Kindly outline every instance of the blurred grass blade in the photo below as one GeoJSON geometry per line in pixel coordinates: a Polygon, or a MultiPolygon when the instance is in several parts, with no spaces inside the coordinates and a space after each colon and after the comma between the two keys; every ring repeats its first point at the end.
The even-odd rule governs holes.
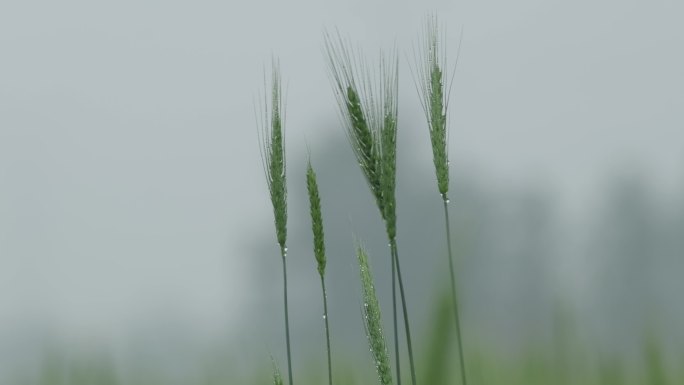
{"type": "Polygon", "coordinates": [[[283,382],[282,377],[279,370],[277,366],[274,365],[273,375],[273,379],[274,385],[283,385],[283,382]]]}

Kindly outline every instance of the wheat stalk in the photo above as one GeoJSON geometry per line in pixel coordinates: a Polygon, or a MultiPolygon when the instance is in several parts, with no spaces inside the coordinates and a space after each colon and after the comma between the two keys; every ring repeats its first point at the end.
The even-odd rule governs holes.
{"type": "Polygon", "coordinates": [[[310,212],[312,224],[314,254],[317,264],[317,269],[320,276],[323,300],[323,317],[325,326],[329,385],[332,385],[332,371],[331,348],[329,328],[329,321],[327,305],[327,294],[325,280],[326,257],[323,226],[321,204],[316,174],[309,159],[307,166],[306,178],[308,195],[310,204],[310,212]]]}
{"type": "Polygon", "coordinates": [[[437,17],[429,16],[424,24],[423,39],[421,43],[420,54],[414,53],[417,74],[414,78],[424,112],[426,116],[430,136],[438,190],[442,198],[445,220],[445,226],[452,297],[452,303],[459,355],[459,359],[462,384],[467,385],[467,380],[458,306],[458,302],[455,278],[448,206],[449,202],[448,192],[449,188],[448,134],[447,123],[447,114],[451,84],[449,84],[449,90],[445,91],[445,85],[448,81],[443,71],[447,67],[446,56],[440,56],[441,48],[438,33],[439,27],[437,17]]]}
{"type": "Polygon", "coordinates": [[[387,350],[382,326],[381,313],[374,286],[372,273],[369,266],[368,257],[364,249],[360,245],[357,249],[357,255],[360,269],[360,273],[363,295],[363,314],[364,324],[371,352],[375,363],[376,369],[380,383],[384,385],[392,384],[392,378],[390,366],[390,359],[387,350]]]}
{"type": "Polygon", "coordinates": [[[387,56],[381,55],[379,68],[376,74],[370,71],[365,63],[357,58],[361,56],[357,51],[355,55],[339,36],[335,41],[326,34],[326,46],[331,77],[344,125],[351,145],[384,221],[391,249],[393,313],[397,378],[397,383],[401,385],[400,364],[398,342],[396,300],[396,281],[399,285],[411,374],[412,384],[416,385],[416,378],[408,314],[396,244],[396,203],[395,199],[396,179],[396,161],[398,62],[394,52],[387,56]],[[362,86],[358,86],[357,78],[362,86]]]}
{"type": "Polygon", "coordinates": [[[284,304],[286,340],[289,385],[293,385],[290,342],[286,260],[287,252],[286,242],[287,238],[287,195],[285,145],[283,131],[283,101],[279,67],[277,62],[274,58],[272,65],[272,72],[270,92],[271,97],[270,105],[266,96],[270,91],[264,79],[265,89],[261,120],[257,119],[260,127],[259,136],[262,159],[273,209],[277,240],[280,247],[281,257],[283,266],[284,304]]]}

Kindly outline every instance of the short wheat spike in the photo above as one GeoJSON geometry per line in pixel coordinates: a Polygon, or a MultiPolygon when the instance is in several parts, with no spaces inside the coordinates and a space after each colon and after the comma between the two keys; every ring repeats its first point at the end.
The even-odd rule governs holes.
{"type": "MultiPolygon", "coordinates": [[[[287,250],[287,195],[285,145],[283,133],[283,109],[282,92],[278,62],[274,58],[272,71],[270,109],[268,101],[264,95],[263,117],[260,134],[261,150],[268,187],[273,208],[277,240],[280,247],[281,256],[283,267],[283,286],[287,358],[288,364],[288,373],[289,385],[293,385],[290,342],[286,260],[287,250]]],[[[269,89],[265,85],[267,94],[269,89]]]]}
{"type": "Polygon", "coordinates": [[[374,282],[367,255],[364,249],[360,245],[357,249],[357,255],[360,269],[360,273],[363,295],[363,312],[364,324],[371,351],[375,364],[380,384],[385,385],[392,384],[392,377],[390,365],[390,359],[387,350],[382,326],[381,313],[374,286],[374,282]]]}
{"type": "Polygon", "coordinates": [[[316,174],[309,159],[307,166],[306,180],[310,206],[310,210],[312,226],[314,250],[314,254],[317,264],[317,269],[320,276],[323,300],[323,317],[325,327],[329,385],[332,385],[332,363],[327,301],[327,294],[325,280],[326,257],[323,226],[321,205],[316,174]]]}
{"type": "Polygon", "coordinates": [[[313,168],[310,159],[307,164],[306,181],[310,207],[310,212],[312,224],[314,250],[314,254],[317,264],[317,270],[321,276],[325,276],[326,260],[324,234],[322,216],[321,204],[316,174],[313,168]]]}

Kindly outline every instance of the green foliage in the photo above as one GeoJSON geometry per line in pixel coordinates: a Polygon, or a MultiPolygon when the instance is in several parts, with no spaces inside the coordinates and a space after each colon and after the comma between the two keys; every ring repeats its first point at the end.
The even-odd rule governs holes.
{"type": "MultiPolygon", "coordinates": [[[[502,354],[498,346],[484,343],[471,343],[469,366],[472,383],[495,385],[547,385],[551,384],[584,385],[607,385],[684,384],[684,373],[681,366],[682,356],[666,358],[663,354],[666,350],[661,340],[653,338],[644,340],[643,354],[637,361],[627,360],[616,352],[597,355],[595,345],[579,344],[564,355],[561,363],[557,362],[551,346],[533,349],[528,345],[521,345],[511,354],[502,354]],[[572,371],[558,372],[559,363],[569,367],[572,371]]],[[[139,362],[138,371],[119,372],[111,356],[100,354],[75,354],[66,347],[52,349],[45,357],[41,366],[29,370],[3,383],[9,385],[163,385],[178,383],[171,372],[152,370],[143,359],[139,362]]],[[[448,327],[452,322],[447,292],[435,292],[431,297],[434,303],[429,320],[419,341],[425,341],[420,346],[421,384],[458,384],[457,369],[452,363],[454,358],[453,329],[448,327]]],[[[182,384],[195,385],[215,385],[224,384],[247,385],[262,385],[269,382],[276,383],[275,370],[267,365],[254,364],[261,369],[251,377],[239,378],[227,362],[209,378],[200,370],[184,378],[182,384]]],[[[337,365],[339,369],[338,383],[342,385],[369,384],[374,380],[358,367],[357,362],[339,359],[337,365]]],[[[319,375],[323,357],[317,355],[306,360],[307,366],[301,367],[300,382],[305,385],[321,384],[319,375]]]]}
{"type": "Polygon", "coordinates": [[[450,298],[444,293],[438,297],[435,308],[431,317],[432,321],[427,337],[427,346],[424,350],[423,359],[423,375],[421,383],[426,384],[448,384],[450,363],[452,359],[450,349],[451,345],[450,342],[453,335],[453,330],[450,326],[452,322],[451,317],[451,305],[450,298]]]}
{"type": "Polygon", "coordinates": [[[662,354],[658,345],[652,335],[648,335],[646,343],[644,345],[644,351],[643,351],[646,368],[647,380],[648,384],[653,385],[667,385],[668,383],[666,371],[664,367],[664,363],[662,358],[662,354]]]}

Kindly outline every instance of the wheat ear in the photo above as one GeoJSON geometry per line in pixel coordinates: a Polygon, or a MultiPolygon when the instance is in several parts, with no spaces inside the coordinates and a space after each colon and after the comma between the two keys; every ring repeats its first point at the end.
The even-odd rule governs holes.
{"type": "Polygon", "coordinates": [[[377,77],[370,71],[365,63],[357,58],[361,53],[354,54],[341,38],[334,40],[326,34],[326,46],[330,71],[342,117],[349,140],[384,221],[391,248],[393,316],[397,383],[401,385],[396,303],[396,282],[399,282],[412,382],[415,385],[416,379],[407,307],[396,249],[396,204],[395,200],[396,172],[397,103],[398,61],[394,52],[386,57],[382,55],[377,77]],[[361,79],[358,87],[357,79],[361,79]],[[369,146],[368,140],[373,141],[369,146]]]}
{"type": "Polygon", "coordinates": [[[280,247],[283,271],[285,327],[289,385],[293,385],[290,340],[287,283],[287,266],[286,262],[287,250],[287,195],[285,145],[283,131],[283,108],[282,91],[279,66],[274,58],[272,65],[271,89],[265,84],[262,118],[260,122],[260,148],[272,205],[273,209],[277,240],[280,247]],[[271,96],[270,104],[266,96],[269,92],[271,96]]]}
{"type": "MultiPolygon", "coordinates": [[[[448,80],[443,71],[447,66],[446,57],[441,51],[438,20],[435,16],[430,16],[425,20],[423,35],[419,54],[414,53],[417,74],[414,78],[424,112],[426,116],[430,136],[438,190],[442,198],[445,220],[445,226],[449,268],[452,296],[452,303],[459,356],[459,360],[462,384],[467,385],[467,380],[460,322],[454,267],[448,206],[449,202],[448,192],[449,188],[448,133],[447,124],[447,113],[451,84],[449,84],[449,89],[445,90],[448,80]]],[[[450,82],[454,81],[452,76],[450,82]]]]}
{"type": "Polygon", "coordinates": [[[363,248],[359,246],[357,249],[357,256],[360,269],[360,273],[363,295],[363,314],[364,324],[379,380],[382,385],[392,384],[392,376],[390,366],[390,359],[387,350],[382,326],[381,313],[375,290],[373,277],[370,268],[367,254],[363,248]]]}
{"type": "Polygon", "coordinates": [[[308,193],[310,205],[310,212],[312,225],[314,252],[315,259],[317,263],[317,269],[320,277],[323,300],[323,316],[325,328],[328,371],[328,377],[329,385],[332,385],[332,368],[331,349],[327,300],[327,294],[325,280],[326,257],[321,205],[319,192],[316,174],[309,159],[307,166],[306,179],[308,193]]]}

